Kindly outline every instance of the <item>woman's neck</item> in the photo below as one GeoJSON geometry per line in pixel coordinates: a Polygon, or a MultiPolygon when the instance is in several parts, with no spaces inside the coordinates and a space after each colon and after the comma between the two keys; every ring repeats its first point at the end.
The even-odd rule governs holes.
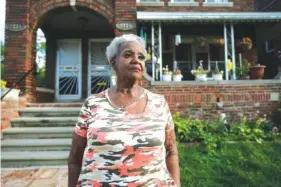
{"type": "Polygon", "coordinates": [[[126,96],[135,97],[139,95],[140,91],[140,86],[139,86],[137,81],[135,82],[131,82],[127,80],[117,80],[116,85],[114,91],[116,94],[126,96]]]}

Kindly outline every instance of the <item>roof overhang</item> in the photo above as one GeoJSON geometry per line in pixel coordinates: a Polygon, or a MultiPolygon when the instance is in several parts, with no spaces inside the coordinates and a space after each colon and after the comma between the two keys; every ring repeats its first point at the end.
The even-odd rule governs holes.
{"type": "Polygon", "coordinates": [[[237,23],[246,22],[281,22],[281,12],[148,12],[138,11],[137,14],[137,21],[152,22],[207,22],[239,22],[237,23]]]}

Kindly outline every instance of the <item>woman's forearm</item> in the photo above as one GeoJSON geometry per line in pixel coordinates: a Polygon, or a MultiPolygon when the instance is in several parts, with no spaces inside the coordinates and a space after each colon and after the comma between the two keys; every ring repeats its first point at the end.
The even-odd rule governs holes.
{"type": "Polygon", "coordinates": [[[176,155],[168,155],[166,159],[166,163],[168,170],[169,171],[177,186],[178,187],[180,187],[180,171],[179,166],[178,155],[174,154],[176,155]]]}
{"type": "Polygon", "coordinates": [[[73,136],[72,144],[71,149],[69,154],[68,163],[68,187],[75,187],[77,186],[77,182],[81,171],[83,156],[87,141],[87,139],[78,135],[74,133],[73,136]]]}
{"type": "Polygon", "coordinates": [[[68,187],[76,187],[79,176],[81,170],[81,166],[77,164],[68,163],[68,187]]]}

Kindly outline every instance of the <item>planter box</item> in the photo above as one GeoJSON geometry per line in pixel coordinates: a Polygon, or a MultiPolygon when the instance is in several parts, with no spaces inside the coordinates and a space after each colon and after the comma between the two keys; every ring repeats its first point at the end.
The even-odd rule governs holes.
{"type": "Polygon", "coordinates": [[[199,74],[195,76],[195,80],[198,81],[206,81],[207,79],[207,75],[205,74],[199,74]]]}
{"type": "Polygon", "coordinates": [[[168,82],[172,81],[172,75],[167,74],[163,74],[165,75],[162,75],[163,81],[168,82]]]}
{"type": "MultiPolygon", "coordinates": [[[[6,100],[11,100],[18,101],[19,97],[20,90],[18,89],[13,89],[11,90],[10,91],[7,95],[4,95],[6,96],[2,99],[5,101],[6,100]]],[[[1,97],[7,92],[10,90],[8,89],[10,88],[2,88],[1,91],[1,97]]]]}
{"type": "Polygon", "coordinates": [[[183,76],[180,74],[178,75],[173,75],[173,81],[178,82],[180,82],[181,81],[183,76]]]}
{"type": "Polygon", "coordinates": [[[223,74],[213,74],[212,77],[214,80],[223,80],[223,74]]]}

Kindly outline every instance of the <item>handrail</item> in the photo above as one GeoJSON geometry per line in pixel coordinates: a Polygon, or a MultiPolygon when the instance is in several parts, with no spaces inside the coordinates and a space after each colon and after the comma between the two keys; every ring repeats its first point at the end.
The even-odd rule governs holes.
{"type": "Polygon", "coordinates": [[[18,81],[4,94],[1,98],[2,101],[4,97],[13,89],[18,85],[19,85],[19,83],[25,79],[36,67],[36,64],[34,64],[34,66],[26,73],[18,80],[20,81],[18,81]]]}

